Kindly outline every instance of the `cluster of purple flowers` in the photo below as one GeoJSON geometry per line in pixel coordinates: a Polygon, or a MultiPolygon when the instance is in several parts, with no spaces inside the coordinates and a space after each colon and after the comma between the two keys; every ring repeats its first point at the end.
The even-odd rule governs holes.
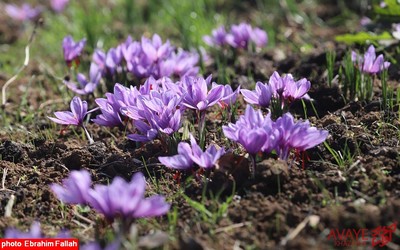
{"type": "Polygon", "coordinates": [[[360,70],[361,72],[369,74],[375,74],[379,73],[383,70],[388,68],[390,66],[390,62],[384,61],[384,59],[383,55],[376,56],[375,49],[374,45],[370,45],[366,53],[362,56],[358,55],[355,51],[352,51],[352,60],[355,64],[360,70]]]}
{"type": "Polygon", "coordinates": [[[184,142],[180,142],[178,145],[178,154],[173,156],[167,157],[158,157],[159,161],[166,166],[174,169],[183,170],[191,169],[195,164],[201,168],[210,169],[214,167],[220,157],[225,154],[224,148],[219,149],[214,145],[209,146],[205,151],[202,151],[200,147],[197,143],[194,137],[190,133],[190,140],[191,144],[184,142]]]}
{"type": "MultiPolygon", "coordinates": [[[[78,74],[77,78],[78,84],[66,80],[65,83],[73,92],[80,94],[87,94],[92,93],[100,81],[101,77],[113,80],[117,75],[129,72],[138,79],[145,79],[151,77],[158,79],[165,77],[176,77],[181,78],[184,76],[194,76],[198,74],[199,68],[197,65],[199,61],[199,55],[195,52],[189,52],[179,48],[177,49],[167,41],[163,43],[159,35],[155,34],[151,39],[142,36],[141,41],[133,41],[130,36],[125,41],[114,48],[110,48],[106,53],[100,49],[96,49],[94,53],[90,68],[90,75],[88,80],[82,74],[78,74]]],[[[73,60],[79,56],[82,50],[85,40],[81,40],[79,43],[73,43],[72,38],[66,37],[63,44],[64,58],[68,65],[73,60]]]]}
{"type": "MultiPolygon", "coordinates": [[[[34,20],[42,13],[44,9],[43,6],[38,6],[34,7],[32,6],[28,3],[24,3],[20,6],[13,4],[6,4],[5,7],[5,11],[9,17],[10,16],[13,19],[17,21],[24,22],[22,21],[34,20]]],[[[69,2],[69,0],[51,0],[50,2],[50,6],[52,10],[58,13],[62,12],[65,8],[69,2]]]]}
{"type": "Polygon", "coordinates": [[[211,75],[206,79],[200,77],[184,76],[181,81],[174,83],[170,78],[164,78],[157,80],[151,77],[139,88],[133,87],[128,88],[116,83],[114,89],[114,93],[106,93],[106,98],[98,98],[96,101],[102,113],[92,120],[98,124],[104,126],[123,126],[124,117],[130,118],[137,133],[129,134],[127,138],[137,141],[145,142],[153,140],[160,133],[170,135],[179,130],[181,126],[181,116],[186,109],[191,109],[200,111],[204,111],[210,107],[218,103],[231,104],[236,101],[238,90],[233,92],[232,88],[215,83],[211,84],[211,75]]]}
{"type": "Polygon", "coordinates": [[[300,151],[304,151],[321,143],[328,137],[328,131],[323,130],[319,130],[315,127],[311,127],[308,121],[303,122],[299,121],[295,122],[293,117],[290,113],[286,113],[275,121],[270,118],[270,114],[264,116],[260,110],[255,110],[249,105],[248,105],[244,114],[240,117],[236,123],[230,123],[226,126],[223,126],[223,131],[226,137],[241,144],[249,154],[254,155],[260,152],[270,153],[274,151],[277,153],[280,159],[287,160],[292,149],[300,151]]]}
{"type": "Polygon", "coordinates": [[[212,36],[204,36],[203,39],[206,44],[210,46],[215,46],[219,47],[230,46],[236,48],[247,49],[251,42],[255,44],[255,46],[260,48],[266,46],[268,41],[268,37],[266,32],[258,27],[254,28],[250,25],[246,23],[241,23],[237,25],[232,25],[229,34],[223,25],[212,31],[212,36]]]}
{"type": "Polygon", "coordinates": [[[244,97],[245,101],[251,104],[257,105],[264,108],[268,108],[273,100],[277,100],[278,104],[278,108],[283,110],[287,110],[290,105],[294,100],[301,99],[311,99],[307,93],[311,86],[311,83],[305,78],[295,81],[291,74],[287,74],[284,76],[280,76],[278,72],[274,72],[270,78],[268,84],[257,81],[255,90],[253,91],[242,89],[241,92],[244,97]]]}
{"type": "Polygon", "coordinates": [[[55,184],[51,184],[51,189],[62,202],[70,204],[87,204],[104,215],[107,219],[112,220],[118,217],[125,219],[145,217],[151,217],[163,215],[169,211],[170,205],[165,202],[165,198],[160,195],[155,195],[148,198],[144,197],[146,185],[145,178],[141,172],[134,174],[130,182],[126,182],[123,178],[119,177],[114,178],[110,185],[102,185],[98,184],[91,188],[91,178],[89,172],[85,170],[71,172],[68,178],[63,180],[63,185],[55,184]]]}

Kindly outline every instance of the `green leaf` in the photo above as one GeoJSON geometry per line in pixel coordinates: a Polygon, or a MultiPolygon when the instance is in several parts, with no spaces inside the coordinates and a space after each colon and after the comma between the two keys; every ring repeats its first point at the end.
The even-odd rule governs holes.
{"type": "Polygon", "coordinates": [[[379,4],[374,4],[373,7],[373,12],[378,15],[381,15],[382,17],[395,18],[399,19],[400,21],[400,5],[398,1],[396,0],[385,0],[385,2],[387,6],[383,8],[381,8],[379,4]]]}
{"type": "Polygon", "coordinates": [[[343,42],[348,44],[357,43],[365,43],[369,41],[390,40],[393,39],[391,34],[389,32],[385,31],[384,33],[378,34],[367,32],[361,32],[354,34],[349,34],[339,35],[334,38],[338,42],[343,42]]]}

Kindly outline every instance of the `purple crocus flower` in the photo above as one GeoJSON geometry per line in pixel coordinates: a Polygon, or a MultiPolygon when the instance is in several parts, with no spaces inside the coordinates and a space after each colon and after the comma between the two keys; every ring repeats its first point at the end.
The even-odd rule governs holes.
{"type": "Polygon", "coordinates": [[[266,46],[268,42],[268,38],[267,33],[263,30],[257,27],[253,29],[250,36],[251,40],[255,43],[256,46],[260,48],[266,46]]]}
{"type": "Polygon", "coordinates": [[[276,149],[280,158],[284,160],[288,158],[291,149],[295,149],[299,151],[304,151],[317,145],[325,141],[328,135],[328,131],[324,130],[319,130],[315,127],[311,127],[308,120],[304,122],[299,121],[295,123],[293,116],[289,113],[285,113],[282,117],[278,118],[275,124],[275,129],[279,130],[279,136],[277,145],[276,149]]]}
{"type": "Polygon", "coordinates": [[[242,23],[238,25],[232,25],[231,28],[230,32],[226,37],[228,44],[235,48],[239,48],[246,49],[248,46],[250,39],[252,35],[252,28],[249,24],[245,23],[242,23]]]}
{"type": "Polygon", "coordinates": [[[103,185],[95,185],[94,188],[88,191],[88,201],[89,205],[99,212],[101,212],[107,219],[111,220],[119,216],[125,219],[134,218],[159,216],[168,212],[170,207],[163,196],[157,195],[147,198],[144,197],[146,183],[143,174],[139,172],[134,175],[129,183],[120,177],[115,177],[109,186],[103,185]]]}
{"type": "MultiPolygon", "coordinates": [[[[218,103],[219,106],[223,108],[226,107],[231,107],[236,101],[238,95],[240,91],[240,85],[234,92],[232,88],[229,84],[226,85],[224,85],[224,94],[220,101],[218,103]]],[[[217,85],[215,84],[217,83],[213,83],[213,86],[217,85]]]]}
{"type": "Polygon", "coordinates": [[[90,173],[86,170],[82,170],[78,171],[74,170],[69,174],[68,178],[64,179],[62,185],[56,184],[54,183],[50,185],[51,190],[55,193],[58,199],[65,203],[72,204],[87,204],[88,191],[90,188],[91,182],[91,178],[90,173]]]}
{"type": "Polygon", "coordinates": [[[79,97],[75,96],[72,100],[70,104],[71,111],[59,111],[54,113],[55,114],[56,118],[51,117],[47,117],[51,120],[59,124],[65,125],[69,125],[82,126],[84,117],[85,117],[88,112],[88,110],[87,112],[88,106],[86,101],[82,101],[79,97]]]}
{"type": "Polygon", "coordinates": [[[13,19],[19,21],[33,20],[42,12],[43,8],[39,6],[34,8],[30,5],[28,3],[24,3],[20,7],[14,4],[6,4],[5,6],[5,10],[8,15],[13,19]]]}
{"type": "Polygon", "coordinates": [[[79,41],[80,42],[75,42],[72,37],[73,36],[66,36],[63,40],[63,45],[62,43],[64,57],[66,64],[67,62],[68,67],[72,67],[72,62],[74,62],[78,65],[79,65],[79,61],[78,59],[82,52],[86,43],[86,39],[85,38],[79,41]]]}
{"type": "Polygon", "coordinates": [[[290,103],[294,100],[301,99],[311,99],[307,93],[311,87],[311,83],[305,78],[295,81],[291,74],[287,74],[284,76],[280,76],[278,72],[275,71],[272,75],[269,80],[269,84],[271,87],[273,97],[282,100],[282,106],[286,102],[290,103]]]}
{"type": "Polygon", "coordinates": [[[169,156],[159,157],[158,158],[160,162],[161,163],[170,168],[181,170],[186,170],[192,168],[194,163],[192,159],[191,158],[192,153],[192,149],[190,145],[188,143],[184,142],[179,142],[177,150],[178,154],[173,156],[169,156]]]}
{"type": "Polygon", "coordinates": [[[212,46],[217,46],[221,47],[227,44],[227,39],[226,41],[227,35],[227,33],[224,26],[222,25],[216,29],[212,30],[212,34],[211,36],[207,36],[209,35],[203,37],[203,40],[207,45],[212,46]]]}
{"type": "Polygon", "coordinates": [[[272,97],[272,90],[271,86],[267,84],[263,84],[262,82],[257,82],[255,91],[252,91],[244,89],[241,90],[241,93],[244,97],[245,101],[251,104],[255,104],[265,108],[268,108],[269,105],[272,97]]]}
{"type": "Polygon", "coordinates": [[[195,162],[199,167],[207,169],[213,168],[218,160],[225,152],[224,148],[217,149],[215,145],[210,146],[203,152],[198,144],[192,134],[190,134],[190,139],[191,145],[185,142],[180,142],[178,145],[178,154],[173,156],[167,157],[160,157],[158,158],[161,163],[170,168],[181,170],[186,170],[192,168],[195,162]]]}
{"type": "Polygon", "coordinates": [[[202,77],[196,77],[198,78],[186,76],[182,79],[181,86],[185,89],[186,93],[183,98],[182,104],[189,108],[201,111],[206,110],[207,108],[212,106],[220,101],[224,94],[224,88],[222,85],[218,85],[214,84],[210,91],[208,91],[208,86],[211,79],[210,75],[206,80],[202,77]]]}
{"type": "Polygon", "coordinates": [[[376,74],[389,67],[390,66],[390,62],[384,61],[384,58],[382,54],[377,57],[376,58],[375,47],[371,44],[367,51],[364,55],[364,57],[362,57],[356,53],[357,52],[352,51],[352,61],[359,67],[362,72],[372,74],[376,74]]]}
{"type": "Polygon", "coordinates": [[[147,142],[151,141],[157,137],[158,133],[157,129],[155,129],[151,127],[145,122],[140,120],[136,120],[132,122],[139,133],[140,134],[131,134],[127,135],[128,139],[135,141],[142,142],[147,142]]]}
{"type": "Polygon", "coordinates": [[[63,11],[69,2],[69,0],[51,0],[50,3],[51,7],[55,12],[59,13],[63,11]]]}
{"type": "Polygon", "coordinates": [[[35,221],[36,222],[33,222],[31,226],[30,231],[26,232],[22,232],[17,229],[13,228],[10,228],[6,229],[4,236],[5,239],[30,239],[39,239],[44,237],[41,231],[40,223],[35,221]]]}
{"type": "Polygon", "coordinates": [[[94,91],[100,82],[101,78],[101,73],[97,65],[91,62],[89,76],[89,81],[84,75],[78,72],[77,79],[78,84],[75,83],[70,81],[64,81],[64,84],[70,89],[77,94],[84,95],[86,95],[94,92],[94,91]]]}
{"type": "Polygon", "coordinates": [[[102,114],[96,116],[96,118],[91,120],[95,123],[102,126],[106,126],[110,127],[121,126],[122,122],[121,118],[119,114],[119,110],[115,107],[115,102],[111,102],[109,98],[105,99],[106,98],[97,98],[95,101],[100,108],[100,110],[102,114]]]}
{"type": "Polygon", "coordinates": [[[270,118],[270,113],[265,118],[260,110],[255,110],[249,105],[247,105],[244,115],[240,116],[238,120],[235,124],[231,123],[230,122],[227,126],[223,126],[224,135],[228,138],[241,144],[246,150],[250,154],[254,155],[261,151],[268,153],[272,151],[275,146],[277,134],[273,130],[273,122],[270,118]]]}

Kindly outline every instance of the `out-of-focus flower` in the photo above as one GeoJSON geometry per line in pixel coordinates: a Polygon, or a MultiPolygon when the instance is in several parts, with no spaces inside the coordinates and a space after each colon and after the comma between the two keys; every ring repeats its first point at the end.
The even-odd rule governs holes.
{"type": "Polygon", "coordinates": [[[365,16],[361,18],[360,21],[360,25],[362,26],[366,26],[370,24],[371,24],[372,20],[366,16],[365,16]]]}
{"type": "Polygon", "coordinates": [[[62,185],[56,184],[54,183],[50,185],[51,190],[55,193],[58,199],[65,203],[72,204],[87,204],[88,191],[90,188],[91,182],[91,178],[90,173],[86,170],[81,170],[79,171],[73,171],[69,174],[68,178],[64,179],[62,185]]]}
{"type": "Polygon", "coordinates": [[[147,198],[144,197],[146,183],[142,173],[136,173],[132,178],[132,179],[129,183],[120,177],[115,177],[109,186],[103,185],[95,185],[93,189],[89,190],[88,195],[88,201],[89,205],[104,215],[107,219],[111,220],[117,217],[121,217],[125,219],[144,217],[150,217],[162,215],[169,211],[170,205],[165,202],[165,198],[163,196],[157,195],[147,198]]]}
{"type": "Polygon", "coordinates": [[[400,23],[393,23],[392,26],[392,34],[395,39],[400,40],[400,23]]]}
{"type": "Polygon", "coordinates": [[[259,48],[266,46],[268,42],[268,38],[267,33],[263,30],[257,27],[255,29],[254,27],[250,36],[251,40],[255,43],[256,47],[260,47],[259,48]]]}
{"type": "Polygon", "coordinates": [[[107,245],[103,248],[98,242],[93,242],[87,243],[79,247],[80,250],[117,250],[121,249],[121,244],[120,240],[117,239],[107,245]]]}
{"type": "Polygon", "coordinates": [[[216,29],[212,30],[212,34],[211,36],[207,35],[203,37],[204,42],[208,45],[211,46],[217,46],[221,47],[227,44],[227,39],[226,41],[227,33],[224,26],[222,25],[216,29]]]}
{"type": "Polygon", "coordinates": [[[244,89],[241,90],[241,93],[244,97],[245,101],[251,104],[255,104],[265,108],[269,107],[272,96],[272,90],[271,86],[267,84],[263,84],[262,82],[257,82],[256,85],[255,91],[252,91],[244,89]]]}
{"type": "Polygon", "coordinates": [[[72,67],[72,62],[75,62],[78,66],[79,62],[79,57],[81,54],[83,50],[86,43],[86,39],[83,39],[78,42],[75,42],[72,37],[73,36],[66,36],[63,40],[63,45],[62,43],[64,57],[66,64],[67,62],[68,67],[72,67]]]}
{"type": "Polygon", "coordinates": [[[214,84],[210,91],[208,91],[208,86],[211,80],[211,75],[206,80],[202,77],[194,77],[184,76],[180,84],[184,89],[186,93],[183,98],[182,104],[189,108],[201,111],[205,110],[210,107],[219,102],[224,95],[224,87],[221,85],[214,84]]]}
{"type": "Polygon", "coordinates": [[[40,223],[38,222],[33,222],[29,231],[27,232],[22,232],[17,229],[13,228],[10,228],[5,231],[4,238],[9,239],[11,238],[16,239],[22,239],[26,238],[35,239],[42,238],[44,237],[41,232],[40,223]]]}
{"type": "Polygon", "coordinates": [[[293,116],[289,113],[285,113],[282,117],[278,118],[275,124],[275,129],[279,130],[279,136],[276,148],[278,154],[281,159],[286,160],[288,157],[291,150],[295,149],[299,151],[304,151],[317,145],[325,141],[328,135],[328,131],[324,130],[319,130],[315,127],[311,127],[308,120],[304,122],[299,121],[295,123],[293,116]]]}
{"type": "Polygon", "coordinates": [[[5,6],[5,10],[8,15],[13,19],[19,21],[33,20],[41,13],[43,9],[41,6],[35,7],[35,8],[28,4],[29,3],[25,3],[21,5],[23,6],[18,6],[14,4],[6,4],[5,6]]]}
{"type": "Polygon", "coordinates": [[[250,41],[252,32],[252,28],[249,24],[245,23],[241,23],[238,25],[232,25],[231,28],[230,32],[227,36],[227,41],[232,47],[237,48],[241,48],[245,49],[247,48],[250,41]]]}
{"type": "Polygon", "coordinates": [[[70,89],[77,94],[84,95],[86,95],[94,92],[94,91],[100,82],[101,76],[101,71],[100,73],[98,66],[93,63],[90,65],[89,80],[84,75],[78,72],[77,79],[78,84],[74,83],[75,82],[67,81],[65,79],[64,84],[70,89]]]}
{"type": "Polygon", "coordinates": [[[363,57],[357,54],[356,52],[352,51],[352,60],[358,67],[362,72],[372,74],[376,74],[389,67],[390,66],[390,62],[384,61],[384,58],[382,54],[377,57],[375,51],[375,47],[372,45],[370,45],[367,51],[364,55],[363,57]]]}
{"type": "Polygon", "coordinates": [[[69,0],[50,0],[50,3],[51,7],[55,12],[59,13],[63,11],[69,2],[69,0]]]}
{"type": "MultiPolygon", "coordinates": [[[[13,228],[7,228],[5,231],[4,238],[7,239],[36,239],[49,238],[42,234],[41,229],[40,223],[36,221],[34,221],[31,226],[30,230],[27,232],[23,232],[17,229],[13,228]]],[[[71,236],[69,232],[64,230],[60,232],[53,238],[60,238],[64,239],[71,238],[71,236]]]]}
{"type": "Polygon", "coordinates": [[[59,111],[54,113],[55,117],[57,118],[49,117],[48,118],[55,122],[59,124],[65,125],[69,125],[82,126],[84,117],[85,117],[88,112],[88,110],[87,112],[88,106],[86,101],[82,101],[79,97],[75,96],[72,100],[70,104],[71,111],[59,111]]]}

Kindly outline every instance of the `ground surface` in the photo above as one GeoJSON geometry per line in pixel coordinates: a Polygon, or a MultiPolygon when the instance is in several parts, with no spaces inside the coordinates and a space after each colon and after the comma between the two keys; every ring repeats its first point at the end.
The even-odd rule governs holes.
{"type": "MultiPolygon", "coordinates": [[[[375,98],[372,102],[345,102],[338,87],[328,87],[326,83],[325,53],[328,47],[337,51],[336,73],[345,50],[345,46],[329,42],[317,41],[313,52],[305,56],[299,53],[287,53],[284,58],[276,61],[276,52],[269,51],[258,55],[243,54],[235,65],[230,66],[235,75],[232,79],[232,85],[247,85],[249,69],[253,74],[253,79],[266,81],[273,71],[291,72],[297,76],[306,77],[312,82],[311,96],[315,101],[317,116],[307,104],[307,116],[314,125],[329,131],[328,143],[335,152],[339,152],[336,159],[323,144],[307,152],[309,159],[304,166],[294,157],[288,164],[271,158],[258,163],[255,180],[249,179],[247,158],[237,155],[227,155],[219,162],[220,170],[211,173],[206,188],[200,177],[185,172],[178,181],[174,172],[158,164],[157,156],[165,155],[165,150],[158,141],[144,145],[138,145],[126,139],[123,132],[118,130],[102,130],[92,123],[88,127],[96,142],[90,146],[70,129],[60,133],[44,115],[34,118],[32,124],[13,124],[6,126],[0,134],[0,167],[3,177],[0,193],[0,231],[11,225],[26,229],[34,219],[40,221],[45,232],[51,236],[63,228],[70,229],[83,240],[91,239],[95,230],[92,223],[97,219],[94,211],[75,211],[69,206],[63,208],[47,186],[53,182],[59,183],[73,169],[89,169],[96,183],[107,183],[112,177],[119,175],[129,179],[136,171],[141,171],[147,176],[149,192],[165,194],[178,214],[176,224],[172,225],[167,217],[159,218],[148,221],[140,220],[138,224],[140,235],[146,235],[159,229],[171,235],[166,247],[184,249],[253,249],[273,249],[279,247],[287,249],[333,249],[336,243],[328,237],[332,229],[366,229],[370,232],[380,226],[387,226],[400,221],[400,126],[398,106],[391,112],[382,111],[379,103],[380,89],[377,82],[375,98]],[[204,202],[210,211],[217,211],[225,201],[229,205],[218,218],[209,218],[191,206],[181,193],[194,200],[204,202]],[[15,199],[11,217],[3,217],[6,207],[13,194],[15,199]],[[55,136],[46,135],[48,129],[53,129],[55,136]],[[215,195],[220,192],[219,198],[212,198],[211,192],[215,195]],[[291,234],[296,228],[301,230],[296,234],[291,234]]],[[[3,114],[13,117],[14,111],[18,106],[18,95],[27,91],[22,86],[13,88],[15,95],[10,96],[8,105],[3,114]]],[[[207,125],[211,140],[217,137],[218,115],[218,111],[210,114],[210,121],[207,125]]],[[[34,109],[39,107],[44,93],[29,89],[28,101],[34,109]]],[[[398,85],[398,66],[394,64],[388,74],[392,86],[398,85]]],[[[27,70],[26,76],[20,82],[26,82],[32,73],[41,77],[41,68],[33,64],[27,70]]],[[[399,249],[400,233],[397,229],[387,249],[399,249]]],[[[300,103],[291,110],[299,117],[306,117],[300,103]]],[[[212,64],[206,70],[218,78],[218,70],[212,64]]],[[[8,43],[12,43],[12,30],[7,30],[8,43]]],[[[370,238],[361,248],[372,248],[370,238]]],[[[325,33],[337,34],[337,30],[331,29],[325,33]]],[[[48,95],[50,99],[56,99],[50,91],[48,95]]]]}

